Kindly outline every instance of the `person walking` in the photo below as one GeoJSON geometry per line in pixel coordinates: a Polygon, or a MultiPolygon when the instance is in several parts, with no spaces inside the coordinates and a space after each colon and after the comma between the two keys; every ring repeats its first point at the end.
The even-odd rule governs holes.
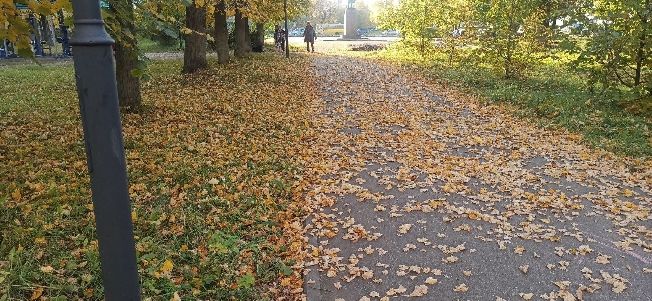
{"type": "Polygon", "coordinates": [[[314,52],[314,42],[316,38],[316,34],[315,30],[311,24],[308,20],[306,27],[305,26],[303,37],[304,35],[304,42],[306,43],[308,52],[311,52],[311,48],[312,48],[312,52],[314,52]]]}
{"type": "Polygon", "coordinates": [[[278,51],[285,51],[285,30],[283,30],[278,24],[276,25],[275,26],[274,37],[275,41],[275,45],[278,51]]]}

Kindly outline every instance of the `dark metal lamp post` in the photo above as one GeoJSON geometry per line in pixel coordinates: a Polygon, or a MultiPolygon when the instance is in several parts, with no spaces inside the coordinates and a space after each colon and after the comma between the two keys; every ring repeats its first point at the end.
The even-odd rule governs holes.
{"type": "Polygon", "coordinates": [[[136,256],[126,169],[126,163],[119,108],[112,46],[115,42],[106,32],[102,18],[99,0],[72,0],[74,16],[75,31],[70,43],[74,48],[74,67],[83,128],[87,161],[91,182],[92,197],[95,215],[104,288],[105,300],[141,300],[136,256]]]}

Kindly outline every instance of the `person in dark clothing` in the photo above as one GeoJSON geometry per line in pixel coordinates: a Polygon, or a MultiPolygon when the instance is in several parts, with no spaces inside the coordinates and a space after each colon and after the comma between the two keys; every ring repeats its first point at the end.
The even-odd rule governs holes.
{"type": "Polygon", "coordinates": [[[277,24],[275,27],[274,35],[275,45],[278,51],[285,51],[285,31],[277,24]]]}
{"type": "Polygon", "coordinates": [[[304,41],[307,45],[307,51],[310,52],[312,47],[312,52],[314,52],[314,42],[316,38],[316,33],[314,28],[311,24],[310,21],[308,21],[303,34],[304,38],[304,41]]]}

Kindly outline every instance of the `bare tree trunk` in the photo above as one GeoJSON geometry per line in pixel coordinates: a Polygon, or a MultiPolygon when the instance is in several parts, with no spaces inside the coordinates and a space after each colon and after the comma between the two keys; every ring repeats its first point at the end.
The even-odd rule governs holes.
{"type": "Polygon", "coordinates": [[[264,24],[262,23],[256,23],[256,38],[259,45],[264,46],[265,42],[264,29],[264,24]]]}
{"type": "Polygon", "coordinates": [[[234,55],[237,57],[244,57],[247,51],[246,48],[246,38],[247,36],[246,31],[248,31],[248,27],[245,22],[246,20],[242,17],[242,13],[236,8],[234,23],[235,21],[235,44],[234,55]]]}
{"type": "Polygon", "coordinates": [[[135,49],[124,46],[123,43],[116,43],[115,46],[116,74],[117,88],[118,92],[119,104],[122,107],[133,108],[141,105],[140,82],[140,78],[131,76],[131,70],[136,69],[137,53],[135,49]]]}
{"type": "Polygon", "coordinates": [[[250,53],[248,52],[252,52],[252,40],[249,26],[249,22],[248,17],[244,17],[243,19],[245,26],[245,44],[242,46],[245,46],[245,52],[250,53]]]}
{"type": "Polygon", "coordinates": [[[116,1],[110,2],[110,8],[114,13],[121,28],[120,36],[117,37],[115,46],[116,76],[119,104],[121,107],[134,108],[141,105],[141,92],[140,77],[132,77],[132,70],[137,69],[138,56],[137,43],[135,36],[135,31],[133,5],[131,0],[125,1],[116,1]],[[132,34],[123,34],[128,32],[132,34]]]}
{"type": "Polygon", "coordinates": [[[184,65],[181,73],[193,73],[199,70],[205,69],[207,65],[206,54],[206,38],[202,35],[205,31],[206,17],[206,7],[204,6],[199,7],[194,3],[186,7],[186,27],[194,31],[186,35],[186,46],[184,50],[184,65]]]}
{"type": "MultiPolygon", "coordinates": [[[[649,19],[648,18],[650,12],[646,10],[645,15],[641,16],[642,31],[639,40],[639,45],[637,50],[636,61],[636,66],[634,80],[634,86],[639,86],[642,82],[642,75],[643,63],[646,59],[646,55],[645,55],[644,51],[646,44],[646,36],[648,35],[647,31],[649,19]]],[[[650,0],[645,0],[646,7],[650,7],[650,0]]]]}
{"type": "Polygon", "coordinates": [[[222,64],[227,63],[230,61],[229,54],[228,31],[226,19],[227,19],[225,8],[225,1],[221,0],[215,7],[214,20],[215,18],[215,41],[216,49],[218,57],[218,63],[222,64]]]}

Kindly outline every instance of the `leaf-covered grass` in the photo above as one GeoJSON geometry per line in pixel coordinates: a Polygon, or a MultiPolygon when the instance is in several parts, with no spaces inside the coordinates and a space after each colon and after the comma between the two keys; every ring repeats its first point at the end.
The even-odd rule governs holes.
{"type": "Polygon", "coordinates": [[[427,76],[447,86],[480,96],[484,101],[507,104],[516,109],[515,113],[525,118],[530,118],[544,127],[565,128],[572,132],[581,133],[591,145],[625,155],[640,157],[648,157],[652,155],[652,115],[628,113],[627,107],[621,103],[629,96],[625,93],[592,91],[585,83],[585,79],[570,67],[570,57],[559,53],[541,60],[525,75],[518,79],[507,80],[496,74],[488,67],[477,63],[462,49],[458,49],[453,64],[449,66],[447,54],[434,51],[422,56],[416,49],[401,46],[397,43],[382,51],[367,53],[357,53],[353,55],[364,55],[400,63],[407,66],[417,67],[427,76]]]}
{"type": "MultiPolygon", "coordinates": [[[[239,300],[263,300],[278,297],[301,285],[301,276],[291,268],[300,247],[301,225],[297,219],[302,209],[292,198],[296,178],[300,170],[295,154],[297,146],[306,128],[307,103],[314,97],[301,76],[308,67],[307,61],[296,55],[290,65],[281,55],[265,54],[235,61],[223,67],[211,62],[210,69],[195,75],[179,75],[182,60],[157,60],[150,63],[152,79],[143,85],[144,107],[137,113],[124,113],[122,117],[129,177],[140,279],[143,297],[166,301],[178,295],[184,299],[222,300],[232,298],[239,300]]],[[[103,297],[96,235],[72,65],[39,67],[21,66],[6,68],[0,82],[3,101],[0,105],[0,222],[0,300],[27,300],[41,296],[56,300],[99,300],[103,297]]]]}

